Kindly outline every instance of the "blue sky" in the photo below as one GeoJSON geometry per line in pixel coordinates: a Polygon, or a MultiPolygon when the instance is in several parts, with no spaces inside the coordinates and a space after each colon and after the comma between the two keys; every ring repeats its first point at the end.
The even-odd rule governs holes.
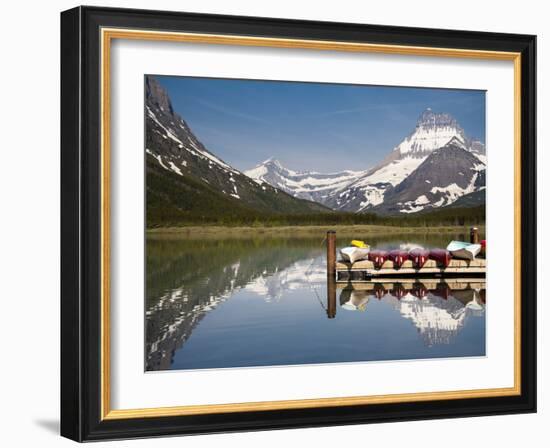
{"type": "Polygon", "coordinates": [[[345,169],[366,169],[376,164],[405,137],[414,130],[418,116],[429,106],[435,112],[447,112],[454,116],[469,136],[485,141],[485,91],[368,86],[337,84],[158,76],[158,80],[167,89],[175,109],[189,125],[194,133],[210,151],[240,170],[248,169],[272,156],[291,169],[327,172],[345,169]]]}

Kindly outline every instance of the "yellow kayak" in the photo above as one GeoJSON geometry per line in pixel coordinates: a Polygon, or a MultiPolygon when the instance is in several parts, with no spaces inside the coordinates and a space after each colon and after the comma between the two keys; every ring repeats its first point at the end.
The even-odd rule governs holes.
{"type": "Polygon", "coordinates": [[[364,241],[358,240],[352,240],[351,242],[351,246],[368,249],[370,247],[364,241]]]}

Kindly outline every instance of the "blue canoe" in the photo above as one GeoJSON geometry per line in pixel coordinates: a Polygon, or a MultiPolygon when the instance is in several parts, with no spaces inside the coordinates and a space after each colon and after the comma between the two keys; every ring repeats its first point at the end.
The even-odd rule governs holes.
{"type": "Polygon", "coordinates": [[[481,249],[481,244],[475,244],[459,241],[451,241],[447,247],[447,250],[451,253],[453,257],[468,260],[473,260],[479,253],[481,249]]]}

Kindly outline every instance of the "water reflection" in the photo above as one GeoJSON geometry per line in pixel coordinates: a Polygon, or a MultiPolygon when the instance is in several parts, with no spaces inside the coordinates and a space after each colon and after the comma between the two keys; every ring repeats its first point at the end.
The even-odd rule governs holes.
{"type": "MultiPolygon", "coordinates": [[[[484,355],[484,338],[485,285],[481,283],[403,283],[338,285],[327,279],[324,252],[317,239],[296,239],[153,240],[147,241],[146,370],[289,364],[445,356],[484,355]],[[355,332],[366,341],[361,348],[342,347],[336,342],[355,332]],[[479,318],[474,337],[457,342],[457,336],[465,329],[470,318],[479,318]],[[391,336],[384,339],[370,333],[381,324],[391,336]],[[254,338],[265,340],[261,348],[252,348],[254,338]],[[298,343],[289,336],[292,331],[302,334],[298,343]],[[416,336],[407,333],[404,323],[415,329],[416,336]]],[[[383,240],[380,245],[391,243],[383,240]]]]}
{"type": "Polygon", "coordinates": [[[340,296],[340,302],[343,309],[365,311],[369,300],[373,298],[383,301],[397,311],[404,318],[409,320],[417,329],[424,342],[429,346],[437,344],[450,344],[464,326],[469,316],[483,317],[486,302],[484,298],[485,282],[476,280],[469,282],[423,282],[388,284],[369,284],[349,286],[344,289],[340,296]]]}
{"type": "Polygon", "coordinates": [[[343,290],[340,295],[340,304],[342,308],[346,310],[357,311],[365,312],[368,303],[371,296],[371,292],[366,290],[356,290],[351,287],[343,290]]]}

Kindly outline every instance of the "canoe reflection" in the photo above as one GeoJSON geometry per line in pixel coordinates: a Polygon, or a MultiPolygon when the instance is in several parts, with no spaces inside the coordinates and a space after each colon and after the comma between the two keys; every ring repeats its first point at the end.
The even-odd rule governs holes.
{"type": "Polygon", "coordinates": [[[340,305],[343,309],[347,310],[356,311],[365,311],[370,298],[370,292],[365,290],[348,289],[344,289],[340,295],[340,305]]]}
{"type": "Polygon", "coordinates": [[[440,344],[449,344],[458,335],[465,324],[469,316],[482,317],[485,311],[485,281],[459,281],[448,283],[436,280],[432,282],[390,283],[380,283],[348,284],[341,290],[339,302],[342,309],[348,311],[368,311],[367,305],[370,299],[375,298],[389,305],[415,326],[423,340],[429,346],[440,344]]]}

